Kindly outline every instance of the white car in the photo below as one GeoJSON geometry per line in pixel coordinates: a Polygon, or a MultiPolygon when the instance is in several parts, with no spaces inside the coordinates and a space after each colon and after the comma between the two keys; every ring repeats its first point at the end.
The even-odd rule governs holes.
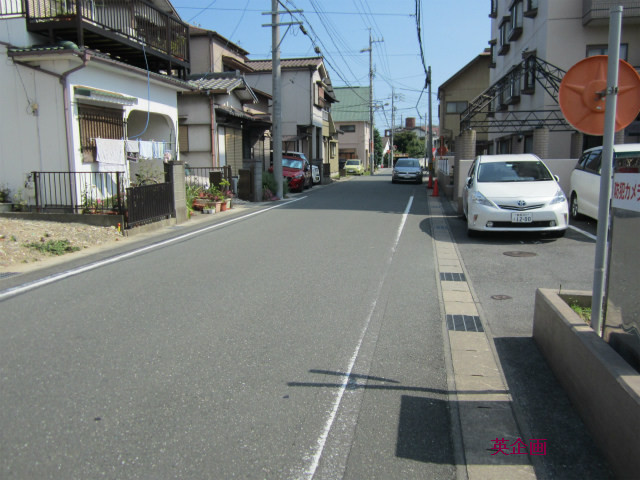
{"type": "MultiPolygon", "coordinates": [[[[570,213],[572,219],[577,219],[584,215],[598,220],[601,162],[602,146],[584,151],[570,177],[570,213]]],[[[640,164],[640,144],[622,144],[613,146],[614,154],[613,164],[620,171],[629,167],[637,169],[640,164]]]]}
{"type": "Polygon", "coordinates": [[[470,237],[479,231],[548,232],[563,237],[568,225],[568,202],[556,178],[540,158],[532,154],[511,154],[509,155],[481,155],[476,158],[469,171],[463,194],[463,212],[467,222],[467,231],[470,237]]]}
{"type": "Polygon", "coordinates": [[[312,180],[313,184],[319,184],[321,181],[319,167],[316,165],[312,165],[312,180]]]}

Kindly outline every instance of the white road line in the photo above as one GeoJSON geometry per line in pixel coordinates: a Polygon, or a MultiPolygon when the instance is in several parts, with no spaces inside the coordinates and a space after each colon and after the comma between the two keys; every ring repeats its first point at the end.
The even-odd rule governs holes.
{"type": "Polygon", "coordinates": [[[411,196],[406,207],[401,221],[389,256],[387,260],[387,267],[378,284],[376,293],[356,347],[343,376],[344,380],[338,391],[331,411],[320,436],[316,442],[316,449],[311,458],[311,463],[305,470],[301,478],[308,479],[312,479],[315,475],[330,431],[336,416],[344,394],[349,383],[353,367],[357,358],[377,304],[378,299],[387,275],[388,268],[395,253],[414,198],[415,197],[411,196]]]}
{"type": "Polygon", "coordinates": [[[597,236],[578,228],[572,225],[568,225],[568,229],[569,228],[578,232],[582,234],[595,241],[597,241],[597,236]]]}
{"type": "Polygon", "coordinates": [[[284,206],[301,200],[308,197],[304,196],[254,212],[227,220],[223,222],[213,225],[144,247],[129,252],[63,272],[58,273],[38,280],[5,290],[0,293],[0,302],[17,295],[54,282],[90,271],[109,264],[114,263],[123,259],[170,244],[201,233],[221,227],[240,220],[264,213],[270,210],[284,206]]]}

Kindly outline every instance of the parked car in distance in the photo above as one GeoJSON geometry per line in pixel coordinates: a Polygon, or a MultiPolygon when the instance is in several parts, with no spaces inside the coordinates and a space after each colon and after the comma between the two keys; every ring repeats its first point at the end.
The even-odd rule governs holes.
{"type": "Polygon", "coordinates": [[[358,159],[348,159],[345,163],[344,168],[347,174],[364,175],[364,169],[360,160],[358,159]]]}
{"type": "Polygon", "coordinates": [[[318,184],[321,182],[320,171],[319,167],[316,165],[312,165],[312,180],[313,184],[318,184]]]}
{"type": "Polygon", "coordinates": [[[557,236],[563,236],[568,226],[568,202],[556,178],[541,159],[532,154],[510,154],[508,155],[482,155],[477,157],[470,168],[463,193],[463,213],[467,221],[467,231],[470,237],[479,231],[524,231],[553,233],[557,236]]]}
{"type": "MultiPolygon", "coordinates": [[[[581,156],[570,177],[570,214],[572,219],[578,219],[583,215],[598,220],[598,214],[600,193],[602,146],[586,150],[581,156]]],[[[628,144],[614,145],[613,167],[619,171],[630,171],[637,172],[640,165],[640,144],[628,144]]]]}
{"type": "Polygon", "coordinates": [[[311,168],[309,162],[305,159],[283,154],[282,160],[283,176],[287,179],[290,191],[303,191],[303,189],[311,187],[313,183],[311,175],[311,168]]]}
{"type": "Polygon", "coordinates": [[[420,184],[423,180],[423,170],[418,159],[414,158],[399,158],[396,162],[392,172],[392,183],[395,183],[403,181],[408,181],[420,184]]]}

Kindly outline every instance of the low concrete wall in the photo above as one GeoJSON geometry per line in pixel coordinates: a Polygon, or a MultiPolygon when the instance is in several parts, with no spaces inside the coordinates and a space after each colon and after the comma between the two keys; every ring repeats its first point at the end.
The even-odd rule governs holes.
{"type": "Polygon", "coordinates": [[[542,353],[592,435],[593,439],[608,459],[619,478],[638,478],[640,470],[640,456],[637,451],[640,444],[640,374],[627,363],[574,312],[567,302],[573,299],[579,303],[590,305],[591,292],[579,291],[568,291],[558,295],[555,290],[538,289],[535,298],[533,337],[542,353]]]}
{"type": "Polygon", "coordinates": [[[120,215],[87,214],[57,213],[12,212],[10,213],[0,213],[0,217],[39,221],[50,221],[62,223],[77,223],[103,227],[117,227],[118,223],[124,229],[124,217],[120,215]]]}

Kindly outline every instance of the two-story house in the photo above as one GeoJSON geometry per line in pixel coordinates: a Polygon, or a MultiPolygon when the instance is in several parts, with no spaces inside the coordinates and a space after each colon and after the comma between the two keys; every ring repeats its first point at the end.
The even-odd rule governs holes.
{"type": "MultiPolygon", "coordinates": [[[[188,25],[181,21],[171,3],[165,0],[90,3],[77,0],[62,2],[56,1],[29,0],[22,2],[1,2],[0,8],[0,82],[4,91],[0,99],[0,177],[15,194],[32,204],[36,195],[32,172],[83,172],[89,174],[113,172],[119,180],[132,178],[141,159],[159,162],[176,157],[178,122],[177,93],[190,88],[183,80],[189,71],[188,25]]],[[[66,205],[77,205],[80,195],[113,195],[112,187],[88,175],[88,184],[81,186],[68,175],[66,182],[71,185],[69,198],[59,200],[66,205]]]]}
{"type": "Polygon", "coordinates": [[[250,169],[259,164],[260,171],[268,167],[271,147],[270,135],[271,119],[269,112],[270,95],[250,87],[246,79],[246,74],[254,70],[246,64],[248,52],[215,32],[191,26],[189,44],[194,60],[188,82],[192,90],[180,94],[178,99],[180,123],[179,130],[180,158],[191,167],[231,167],[232,177],[238,177],[241,169],[250,169]]]}
{"type": "MultiPolygon", "coordinates": [[[[337,175],[339,170],[337,132],[331,114],[332,105],[336,99],[328,72],[321,57],[281,59],[282,105],[282,130],[283,151],[295,151],[304,153],[312,163],[322,165],[324,170],[329,169],[331,175],[337,175]]],[[[272,60],[249,60],[245,64],[253,70],[246,73],[247,82],[255,89],[272,94],[272,60]]]]}
{"type": "MultiPolygon", "coordinates": [[[[474,58],[438,87],[438,95],[439,105],[438,109],[439,123],[439,133],[444,147],[451,153],[456,151],[455,141],[460,133],[460,116],[468,107],[470,102],[476,98],[489,86],[489,68],[491,58],[489,48],[474,58]]],[[[476,154],[489,153],[488,136],[487,132],[479,132],[476,137],[476,154]]],[[[474,119],[477,123],[486,120],[486,114],[480,114],[474,119]]]]}
{"type": "Polygon", "coordinates": [[[360,159],[365,169],[369,169],[370,155],[369,143],[372,130],[370,116],[370,87],[335,87],[334,91],[339,103],[333,107],[332,112],[336,127],[340,131],[339,144],[339,160],[360,159]]]}
{"type": "MultiPolygon", "coordinates": [[[[585,148],[601,143],[601,137],[592,138],[575,131],[564,119],[557,100],[559,84],[565,72],[579,61],[589,56],[606,54],[608,49],[609,9],[612,4],[624,6],[620,50],[621,58],[637,68],[640,63],[640,30],[636,27],[640,16],[637,0],[622,0],[615,2],[604,0],[491,0],[490,4],[492,56],[490,74],[490,87],[463,116],[463,124],[473,129],[487,131],[495,153],[533,152],[544,158],[575,158],[585,148]],[[475,113],[488,113],[490,120],[482,126],[474,121],[475,113]]],[[[637,141],[638,130],[637,123],[627,129],[626,137],[628,141],[634,132],[637,141]]],[[[626,138],[622,131],[616,137],[616,143],[622,143],[626,138]]]]}

